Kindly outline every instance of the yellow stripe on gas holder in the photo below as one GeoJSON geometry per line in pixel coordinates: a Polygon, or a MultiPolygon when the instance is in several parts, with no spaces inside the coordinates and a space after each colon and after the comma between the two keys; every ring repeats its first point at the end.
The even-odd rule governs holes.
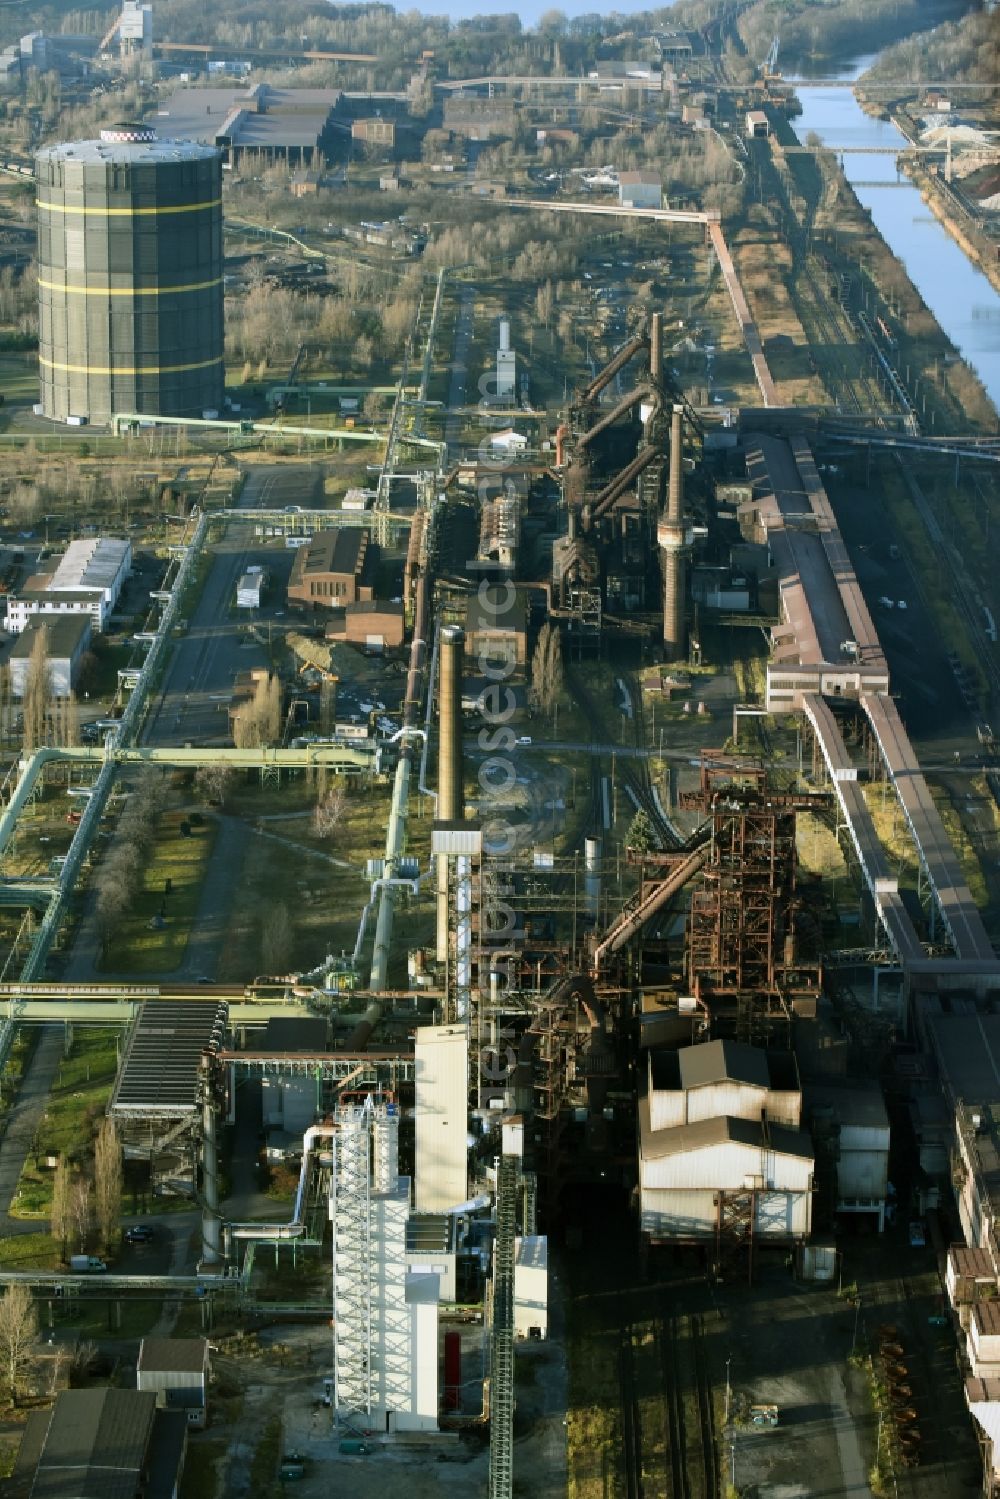
{"type": "Polygon", "coordinates": [[[54,213],[111,217],[155,216],[190,213],[220,206],[222,202],[222,197],[191,204],[177,205],[167,205],[156,207],[135,207],[119,208],[82,205],[64,205],[44,200],[36,199],[36,208],[47,210],[54,213]]]}
{"type": "Polygon", "coordinates": [[[223,362],[223,355],[197,362],[163,366],[133,367],[101,367],[82,364],[71,364],[49,360],[39,354],[39,363],[47,368],[64,372],[106,376],[111,375],[156,375],[190,371],[209,367],[223,362]]]}
{"type": "Polygon", "coordinates": [[[222,284],[223,278],[220,276],[206,281],[173,286],[153,287],[91,287],[75,286],[39,278],[37,283],[39,288],[69,295],[100,296],[146,296],[157,297],[174,293],[189,293],[216,287],[222,284]]]}

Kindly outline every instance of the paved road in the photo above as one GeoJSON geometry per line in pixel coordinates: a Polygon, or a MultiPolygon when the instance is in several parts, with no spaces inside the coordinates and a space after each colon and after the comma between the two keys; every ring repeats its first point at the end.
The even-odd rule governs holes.
{"type": "Polygon", "coordinates": [[[462,291],[454,329],[451,363],[451,373],[448,395],[448,411],[445,428],[445,441],[449,454],[456,449],[463,422],[460,408],[464,408],[466,401],[469,349],[472,341],[472,329],[474,309],[474,291],[466,286],[462,291]]]}
{"type": "Polygon", "coordinates": [[[11,1219],[9,1213],[20,1175],[44,1113],[47,1099],[56,1077],[62,1055],[64,1032],[61,1025],[43,1027],[14,1104],[8,1116],[7,1128],[0,1143],[0,1232],[11,1234],[37,1232],[42,1225],[36,1220],[11,1219]]]}
{"type": "MultiPolygon", "coordinates": [[[[230,612],[238,579],[247,566],[257,562],[272,571],[290,569],[292,554],[265,547],[263,539],[254,536],[251,524],[233,523],[212,553],[212,562],[186,631],[173,652],[159,699],[150,712],[143,735],[146,744],[223,743],[229,740],[228,699],[237,672],[266,665],[266,650],[244,634],[244,622],[230,612]]],[[[248,469],[238,508],[308,506],[316,502],[322,470],[317,466],[296,464],[279,466],[257,465],[248,469]]]]}

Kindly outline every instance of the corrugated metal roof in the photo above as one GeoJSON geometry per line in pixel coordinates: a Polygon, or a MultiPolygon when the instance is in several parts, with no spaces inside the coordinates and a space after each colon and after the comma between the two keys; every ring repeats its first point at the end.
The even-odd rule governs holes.
{"type": "Polygon", "coordinates": [[[61,1392],[52,1413],[31,1492],[34,1499],[133,1499],[138,1490],[155,1416],[156,1398],[152,1393],[110,1388],[61,1392]]]}
{"type": "Polygon", "coordinates": [[[90,539],[72,541],[56,566],[48,586],[51,591],[105,591],[111,588],[120,570],[131,554],[131,545],[128,540],[99,537],[90,539]]]}
{"type": "Polygon", "coordinates": [[[186,1411],[181,1410],[158,1409],[155,1414],[152,1435],[148,1450],[148,1480],[143,1499],[172,1499],[177,1490],[177,1481],[186,1449],[188,1424],[186,1411]]]}
{"type": "Polygon", "coordinates": [[[718,1040],[682,1049],[679,1054],[680,1086],[686,1089],[727,1081],[736,1081],[767,1089],[770,1084],[767,1056],[764,1051],[739,1042],[727,1040],[718,1040]]]}
{"type": "Polygon", "coordinates": [[[978,1330],[981,1336],[1000,1336],[1000,1303],[992,1300],[983,1300],[975,1303],[973,1307],[973,1316],[978,1330]]]}
{"type": "Polygon", "coordinates": [[[143,1372],[179,1372],[202,1373],[207,1363],[207,1340],[199,1338],[174,1338],[144,1337],[141,1341],[137,1368],[143,1372]]]}
{"type": "Polygon", "coordinates": [[[153,1115],[183,1115],[196,1110],[201,1053],[220,1049],[228,1022],[228,1005],[222,1001],[213,1003],[149,1000],[143,1003],[128,1039],[124,1058],[112,1099],[112,1113],[143,1111],[153,1115]]]}
{"type": "Polygon", "coordinates": [[[728,1117],[718,1117],[661,1130],[653,1130],[650,1125],[648,1097],[642,1096],[639,1103],[641,1155],[644,1160],[652,1160],[679,1153],[690,1153],[728,1143],[740,1144],[775,1154],[812,1159],[814,1154],[811,1138],[805,1131],[786,1126],[770,1125],[765,1129],[759,1122],[728,1117]]]}

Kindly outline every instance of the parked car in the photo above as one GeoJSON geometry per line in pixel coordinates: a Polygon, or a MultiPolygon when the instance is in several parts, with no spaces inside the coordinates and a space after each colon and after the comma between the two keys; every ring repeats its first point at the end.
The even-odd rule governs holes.
{"type": "Polygon", "coordinates": [[[143,1244],[151,1242],[154,1236],[152,1227],[145,1225],[134,1225],[126,1228],[123,1235],[124,1242],[128,1244],[143,1244]]]}
{"type": "Polygon", "coordinates": [[[909,1243],[911,1248],[924,1248],[926,1245],[926,1234],[924,1224],[918,1220],[914,1220],[909,1225],[909,1243]]]}

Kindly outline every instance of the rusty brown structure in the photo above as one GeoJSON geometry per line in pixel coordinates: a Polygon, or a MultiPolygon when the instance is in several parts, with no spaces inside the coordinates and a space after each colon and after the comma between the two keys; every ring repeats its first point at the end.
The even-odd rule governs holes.
{"type": "Polygon", "coordinates": [[[710,1015],[713,1034],[731,1034],[749,1043],[775,1039],[788,1030],[794,1015],[814,1015],[821,979],[819,961],[801,959],[799,921],[804,904],[797,880],[796,819],[799,811],[815,809],[817,797],[771,790],[763,766],[735,766],[720,759],[703,761],[700,799],[711,820],[707,855],[691,900],[686,936],[686,978],[690,991],[710,1015]]]}

